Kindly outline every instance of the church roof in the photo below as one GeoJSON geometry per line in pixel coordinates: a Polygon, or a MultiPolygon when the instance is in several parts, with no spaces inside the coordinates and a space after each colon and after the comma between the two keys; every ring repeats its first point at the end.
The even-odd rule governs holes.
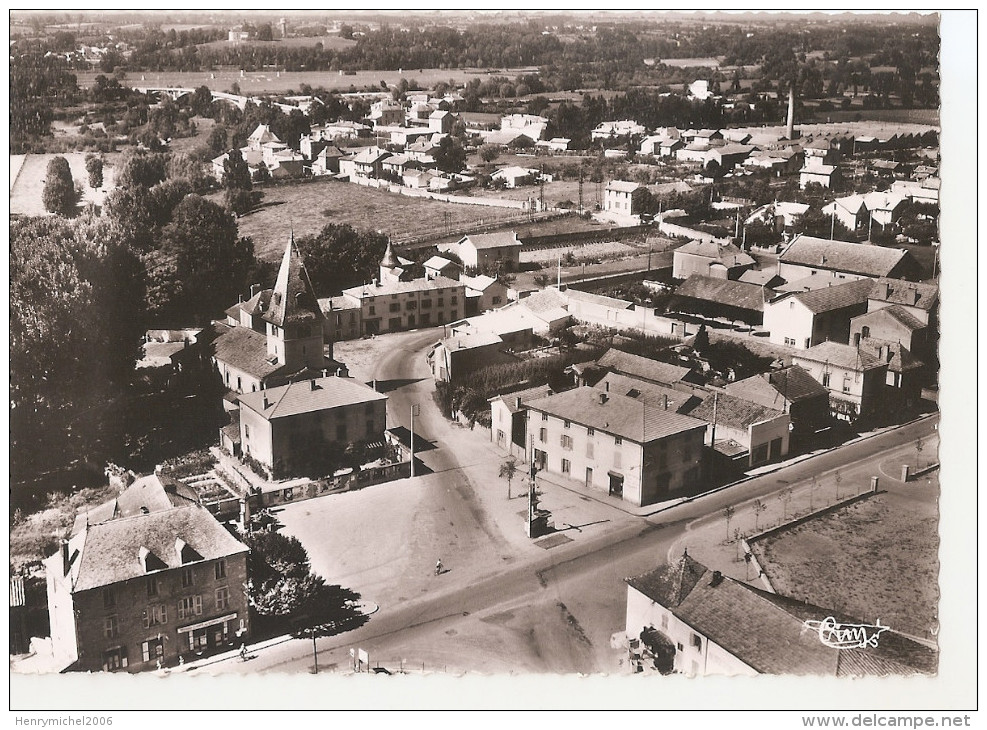
{"type": "Polygon", "coordinates": [[[264,320],[280,327],[307,322],[320,324],[324,317],[301,257],[294,244],[293,234],[287,244],[269,306],[264,315],[264,320]]]}

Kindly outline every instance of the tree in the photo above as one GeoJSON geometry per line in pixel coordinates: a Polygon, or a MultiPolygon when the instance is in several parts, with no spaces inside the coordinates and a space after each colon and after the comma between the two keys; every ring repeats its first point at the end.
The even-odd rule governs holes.
{"type": "Polygon", "coordinates": [[[125,155],[119,166],[116,178],[117,188],[129,188],[138,186],[149,188],[163,181],[167,176],[167,167],[168,155],[163,153],[151,153],[138,150],[125,155]]]}
{"type": "Polygon", "coordinates": [[[252,176],[252,182],[265,182],[271,179],[271,175],[266,164],[262,161],[261,161],[252,176]]]}
{"type": "Polygon", "coordinates": [[[266,23],[257,27],[257,41],[273,41],[273,30],[270,23],[266,23]]]}
{"type": "Polygon", "coordinates": [[[438,169],[446,173],[459,172],[464,168],[466,163],[466,153],[461,143],[455,137],[447,136],[440,141],[439,146],[434,155],[438,169]]]}
{"type": "Polygon", "coordinates": [[[88,175],[88,183],[91,188],[96,189],[102,187],[103,181],[103,161],[101,157],[92,154],[88,154],[85,159],[85,164],[88,175]]]}
{"type": "Polygon", "coordinates": [[[205,322],[222,310],[247,286],[246,275],[254,262],[253,245],[251,239],[238,237],[235,219],[222,207],[195,194],[185,195],[174,211],[172,221],[162,229],[160,248],[152,257],[149,273],[153,280],[148,295],[155,304],[155,314],[169,323],[176,324],[190,321],[205,322]]]}
{"type": "Polygon", "coordinates": [[[55,156],[48,164],[45,183],[42,195],[42,200],[46,210],[52,213],[68,216],[74,213],[78,201],[78,197],[67,158],[60,156],[55,156]]]}
{"type": "Polygon", "coordinates": [[[483,144],[479,149],[479,157],[485,162],[489,163],[497,159],[500,154],[500,150],[499,146],[490,144],[483,144]]]}
{"type": "Polygon", "coordinates": [[[227,150],[228,130],[222,125],[216,124],[211,131],[207,143],[210,149],[218,154],[227,150]]]}
{"type": "Polygon", "coordinates": [[[203,85],[196,88],[191,98],[190,106],[193,113],[197,116],[205,117],[208,116],[213,102],[212,93],[208,86],[203,85]]]}
{"type": "Polygon", "coordinates": [[[228,190],[251,190],[252,184],[250,170],[239,149],[234,147],[229,153],[224,163],[224,171],[222,177],[223,186],[228,190]]]}
{"type": "Polygon", "coordinates": [[[735,513],[735,507],[731,505],[727,505],[723,511],[726,523],[726,527],[727,539],[729,542],[730,532],[730,523],[735,513]]]}
{"type": "Polygon", "coordinates": [[[378,232],[358,231],[346,224],[327,224],[317,236],[308,236],[297,239],[297,246],[305,261],[305,265],[316,292],[321,295],[327,295],[370,280],[376,276],[387,242],[386,236],[378,232]]]}
{"type": "Polygon", "coordinates": [[[767,505],[759,499],[754,499],[753,509],[755,517],[755,530],[759,529],[759,518],[762,513],[767,509],[767,505]]]}
{"type": "Polygon", "coordinates": [[[793,495],[791,488],[785,488],[779,495],[779,499],[783,504],[783,519],[787,520],[787,510],[788,506],[791,501],[793,495]]]}
{"type": "Polygon", "coordinates": [[[840,488],[843,478],[841,472],[837,469],[834,475],[834,480],[836,491],[836,499],[839,500],[840,498],[840,488]]]}
{"type": "Polygon", "coordinates": [[[502,478],[506,478],[508,483],[508,498],[511,499],[511,482],[518,471],[517,462],[512,456],[500,466],[499,476],[502,478]]]}

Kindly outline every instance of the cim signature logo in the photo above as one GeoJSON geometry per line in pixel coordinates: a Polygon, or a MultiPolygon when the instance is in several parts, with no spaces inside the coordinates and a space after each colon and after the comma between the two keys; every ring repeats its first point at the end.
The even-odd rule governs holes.
{"type": "Polygon", "coordinates": [[[803,625],[811,631],[817,632],[821,643],[831,648],[842,649],[877,647],[880,635],[891,627],[882,626],[878,618],[877,625],[862,624],[840,624],[832,617],[828,617],[822,620],[806,620],[803,625]]]}

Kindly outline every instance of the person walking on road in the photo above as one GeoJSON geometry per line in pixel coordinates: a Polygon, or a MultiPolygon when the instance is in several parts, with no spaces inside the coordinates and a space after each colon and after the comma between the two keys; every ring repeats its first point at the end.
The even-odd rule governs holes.
{"type": "Polygon", "coordinates": [[[440,574],[441,573],[443,569],[443,565],[441,559],[439,559],[436,564],[435,569],[435,574],[436,576],[440,574]]]}

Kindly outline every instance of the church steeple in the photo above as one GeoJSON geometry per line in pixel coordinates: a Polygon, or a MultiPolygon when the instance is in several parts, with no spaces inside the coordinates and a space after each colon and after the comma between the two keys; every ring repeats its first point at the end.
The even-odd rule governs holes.
{"type": "Polygon", "coordinates": [[[284,253],[268,309],[263,318],[267,322],[268,354],[278,359],[279,363],[290,367],[299,366],[321,367],[323,359],[325,316],[322,312],[301,256],[295,245],[292,230],[284,253]]]}
{"type": "Polygon", "coordinates": [[[400,263],[393,250],[390,238],[388,238],[387,244],[384,255],[380,263],[381,268],[394,268],[400,266],[400,263]]]}

